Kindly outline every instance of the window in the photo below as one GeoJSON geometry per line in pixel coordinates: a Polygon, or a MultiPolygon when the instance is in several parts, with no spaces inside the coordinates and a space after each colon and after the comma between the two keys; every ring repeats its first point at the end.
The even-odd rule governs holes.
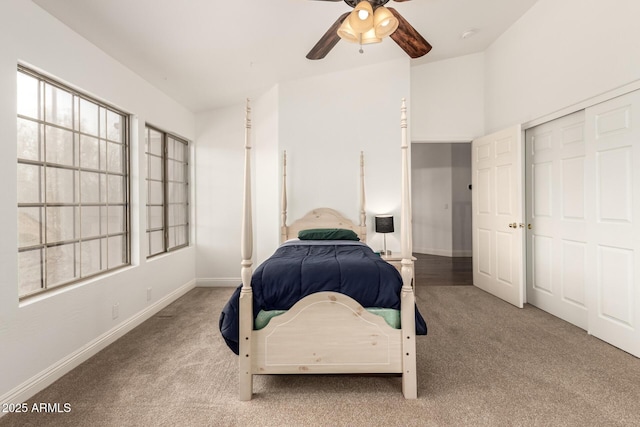
{"type": "Polygon", "coordinates": [[[17,130],[18,252],[19,294],[21,298],[79,281],[129,264],[130,234],[129,230],[128,119],[126,114],[20,65],[17,74],[17,130]]]}
{"type": "Polygon", "coordinates": [[[188,175],[188,142],[165,132],[147,126],[146,130],[147,192],[147,223],[148,253],[149,257],[188,246],[189,228],[188,175]]]}

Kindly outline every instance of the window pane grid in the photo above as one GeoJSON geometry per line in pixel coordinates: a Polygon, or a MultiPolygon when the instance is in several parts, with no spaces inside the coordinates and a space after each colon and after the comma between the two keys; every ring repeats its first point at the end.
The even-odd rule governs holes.
{"type": "MultiPolygon", "coordinates": [[[[99,173],[105,175],[125,177],[128,175],[124,172],[106,172],[100,169],[94,169],[88,168],[74,167],[66,165],[48,162],[40,162],[32,160],[27,160],[19,159],[19,164],[27,165],[40,166],[44,166],[48,168],[60,169],[64,169],[72,171],[85,172],[99,173]]],[[[162,182],[162,180],[155,180],[159,182],[162,182]]]]}
{"type": "Polygon", "coordinates": [[[80,94],[30,70],[18,66],[18,183],[20,196],[18,201],[19,261],[19,294],[21,298],[101,274],[129,263],[128,121],[126,115],[104,104],[80,94]]]}
{"type": "Polygon", "coordinates": [[[146,130],[145,144],[147,175],[147,229],[149,257],[188,246],[189,225],[188,220],[189,215],[188,190],[188,143],[171,135],[147,125],[146,130]]]}

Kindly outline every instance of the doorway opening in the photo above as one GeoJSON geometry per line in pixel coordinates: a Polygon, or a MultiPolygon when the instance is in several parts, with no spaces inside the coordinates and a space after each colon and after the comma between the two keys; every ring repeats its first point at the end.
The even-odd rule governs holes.
{"type": "Polygon", "coordinates": [[[413,143],[411,148],[413,249],[417,260],[415,265],[417,282],[433,285],[472,285],[472,237],[471,156],[471,143],[444,143],[413,143]]]}

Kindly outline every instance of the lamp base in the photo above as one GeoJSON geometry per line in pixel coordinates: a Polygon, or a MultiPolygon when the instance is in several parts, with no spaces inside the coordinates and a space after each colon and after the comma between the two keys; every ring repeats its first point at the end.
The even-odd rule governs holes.
{"type": "Polygon", "coordinates": [[[386,256],[390,256],[391,255],[391,251],[389,249],[389,251],[387,250],[386,241],[386,234],[387,233],[383,234],[383,240],[384,244],[383,245],[383,249],[380,253],[386,256]]]}

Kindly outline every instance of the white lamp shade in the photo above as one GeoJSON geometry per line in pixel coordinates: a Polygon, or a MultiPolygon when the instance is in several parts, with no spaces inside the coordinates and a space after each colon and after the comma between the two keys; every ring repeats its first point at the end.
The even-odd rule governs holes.
{"type": "Polygon", "coordinates": [[[351,27],[355,32],[359,33],[363,33],[373,28],[373,9],[369,1],[365,0],[361,0],[354,9],[348,17],[349,23],[351,27]]]}
{"type": "Polygon", "coordinates": [[[379,6],[376,10],[374,14],[374,27],[377,38],[382,38],[388,36],[394,32],[399,26],[399,22],[397,18],[384,6],[379,6]]]}
{"type": "Polygon", "coordinates": [[[377,36],[375,31],[373,27],[371,29],[361,35],[361,43],[362,45],[369,44],[378,43],[382,42],[382,39],[377,36]]]}
{"type": "Polygon", "coordinates": [[[349,17],[347,17],[342,23],[337,32],[338,35],[341,39],[351,43],[359,43],[359,34],[353,30],[349,23],[349,17]]]}

